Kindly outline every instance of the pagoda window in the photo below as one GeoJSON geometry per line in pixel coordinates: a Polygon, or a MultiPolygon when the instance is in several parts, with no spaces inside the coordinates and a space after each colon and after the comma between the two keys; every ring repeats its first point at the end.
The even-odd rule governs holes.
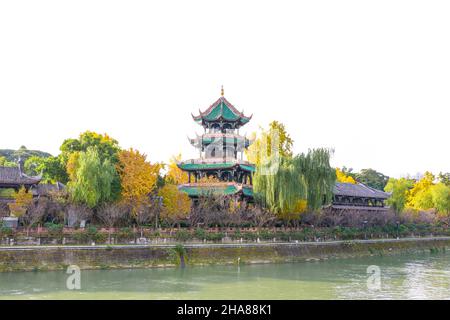
{"type": "Polygon", "coordinates": [[[225,123],[222,128],[222,132],[226,133],[232,130],[232,125],[228,123],[225,123]]]}
{"type": "Polygon", "coordinates": [[[221,180],[226,181],[231,181],[231,176],[229,171],[224,171],[226,172],[222,172],[221,175],[221,180]]]}
{"type": "Polygon", "coordinates": [[[234,147],[227,145],[226,148],[226,157],[229,158],[235,158],[235,151],[234,147]]]}
{"type": "Polygon", "coordinates": [[[211,125],[211,132],[216,133],[221,131],[220,125],[216,123],[215,123],[211,125]]]}
{"type": "Polygon", "coordinates": [[[211,158],[222,157],[223,153],[223,147],[222,143],[219,143],[215,142],[210,144],[205,148],[205,157],[207,158],[211,158]]]}

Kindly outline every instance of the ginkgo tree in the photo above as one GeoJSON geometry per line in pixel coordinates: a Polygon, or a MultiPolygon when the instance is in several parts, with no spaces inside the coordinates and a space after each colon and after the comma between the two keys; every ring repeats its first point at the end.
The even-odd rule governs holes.
{"type": "Polygon", "coordinates": [[[357,183],[355,179],[351,176],[344,173],[344,171],[339,168],[336,168],[336,181],[343,183],[348,183],[355,184],[357,183]]]}
{"type": "Polygon", "coordinates": [[[159,190],[159,194],[162,198],[163,205],[161,215],[161,217],[171,224],[173,225],[183,219],[185,219],[190,212],[191,206],[191,201],[188,195],[184,192],[180,191],[176,185],[167,183],[159,190]]]}
{"type": "Polygon", "coordinates": [[[169,162],[167,166],[167,172],[165,178],[166,182],[174,184],[181,184],[188,183],[188,176],[187,172],[181,170],[177,165],[180,161],[181,161],[182,157],[181,153],[177,155],[172,157],[169,161],[169,162]]]}
{"type": "Polygon", "coordinates": [[[153,164],[147,161],[145,154],[141,154],[139,151],[132,149],[120,151],[118,155],[118,163],[116,167],[120,177],[121,185],[121,201],[131,206],[132,212],[136,213],[138,209],[148,201],[151,192],[155,190],[162,165],[158,163],[153,164]]]}

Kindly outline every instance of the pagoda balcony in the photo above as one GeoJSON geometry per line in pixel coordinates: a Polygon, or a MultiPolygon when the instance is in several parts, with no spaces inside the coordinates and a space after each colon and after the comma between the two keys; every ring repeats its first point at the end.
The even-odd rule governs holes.
{"type": "MultiPolygon", "coordinates": [[[[240,135],[236,133],[228,133],[216,132],[212,132],[210,133],[206,133],[202,135],[205,137],[215,137],[213,138],[220,137],[231,138],[235,138],[242,139],[247,137],[240,135]]],[[[198,135],[196,135],[199,137],[202,137],[198,135]]]]}
{"type": "Polygon", "coordinates": [[[201,187],[205,186],[212,187],[233,186],[236,186],[249,188],[253,188],[253,186],[249,184],[240,183],[234,182],[193,182],[195,183],[191,183],[181,184],[180,187],[186,186],[197,187],[201,187]]]}
{"type": "Polygon", "coordinates": [[[192,159],[183,161],[179,164],[216,164],[229,163],[247,165],[253,166],[253,164],[248,161],[244,160],[240,160],[232,157],[227,157],[225,158],[222,157],[218,158],[212,158],[192,159]]]}
{"type": "Polygon", "coordinates": [[[234,144],[236,142],[241,145],[245,148],[249,147],[254,141],[250,139],[245,136],[240,135],[236,133],[206,133],[202,135],[197,134],[195,138],[188,138],[189,142],[193,145],[198,147],[199,146],[205,145],[222,140],[224,140],[228,143],[234,144]]]}
{"type": "Polygon", "coordinates": [[[179,185],[179,190],[186,192],[191,197],[195,198],[199,196],[212,195],[221,195],[228,196],[235,195],[239,194],[245,197],[253,198],[253,189],[252,185],[245,184],[241,183],[231,182],[212,182],[208,183],[190,183],[179,185]]]}

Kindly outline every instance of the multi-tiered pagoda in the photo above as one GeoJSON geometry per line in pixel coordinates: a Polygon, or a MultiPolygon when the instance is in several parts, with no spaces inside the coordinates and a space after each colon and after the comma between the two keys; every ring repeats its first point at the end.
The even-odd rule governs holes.
{"type": "Polygon", "coordinates": [[[239,129],[250,121],[251,117],[246,116],[225,99],[222,87],[221,97],[203,112],[199,110],[199,116],[192,115],[193,119],[204,128],[204,133],[190,140],[191,144],[199,150],[199,158],[178,163],[178,167],[188,173],[188,183],[180,186],[180,190],[188,193],[190,197],[195,199],[203,195],[215,194],[235,196],[248,200],[253,199],[252,174],[255,169],[254,165],[243,160],[243,152],[250,146],[251,142],[247,137],[239,135],[239,129]]]}

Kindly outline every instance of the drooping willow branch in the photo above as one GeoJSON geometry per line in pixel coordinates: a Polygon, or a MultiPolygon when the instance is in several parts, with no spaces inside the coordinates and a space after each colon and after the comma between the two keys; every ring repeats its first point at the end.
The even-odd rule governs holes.
{"type": "Polygon", "coordinates": [[[336,177],[335,171],[330,165],[330,151],[326,149],[315,149],[309,151],[306,155],[302,153],[293,157],[282,157],[276,158],[272,156],[264,160],[257,167],[254,176],[254,186],[255,198],[274,213],[281,213],[294,212],[297,205],[300,200],[306,200],[309,210],[317,210],[323,205],[329,203],[332,197],[332,192],[336,177]],[[267,168],[278,168],[275,170],[267,170],[267,168]]]}

